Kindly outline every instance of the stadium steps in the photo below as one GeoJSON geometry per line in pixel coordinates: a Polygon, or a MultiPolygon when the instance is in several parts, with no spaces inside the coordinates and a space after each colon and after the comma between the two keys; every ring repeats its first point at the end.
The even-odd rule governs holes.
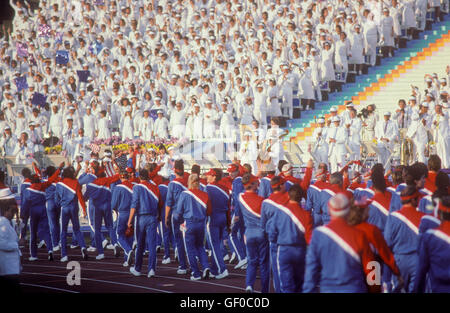
{"type": "MultiPolygon", "coordinates": [[[[345,101],[352,101],[357,107],[366,104],[370,97],[393,82],[396,78],[410,70],[442,48],[450,41],[450,16],[448,13],[441,22],[433,24],[430,30],[421,32],[418,39],[408,41],[407,47],[396,50],[394,57],[382,59],[380,65],[369,68],[368,73],[363,75],[357,76],[355,82],[346,84],[342,87],[342,91],[330,94],[328,101],[317,102],[314,110],[307,111],[303,111],[300,119],[287,120],[287,127],[289,133],[284,142],[286,151],[290,151],[290,144],[295,144],[301,146],[302,150],[306,151],[307,144],[305,139],[311,136],[314,128],[316,127],[315,118],[321,116],[328,117],[330,108],[334,106],[338,107],[338,112],[345,110],[345,101]]],[[[423,82],[423,74],[417,74],[416,78],[410,77],[411,80],[423,82]]],[[[397,96],[393,98],[391,93],[389,104],[393,104],[393,99],[397,100],[400,91],[397,91],[397,96]]],[[[443,69],[434,70],[430,67],[427,71],[441,73],[443,69]]],[[[410,91],[410,85],[409,90],[405,95],[406,98],[410,91]]]]}

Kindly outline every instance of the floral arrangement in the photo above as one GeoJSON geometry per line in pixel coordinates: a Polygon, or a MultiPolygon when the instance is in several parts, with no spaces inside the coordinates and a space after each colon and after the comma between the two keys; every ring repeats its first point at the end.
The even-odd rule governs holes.
{"type": "Polygon", "coordinates": [[[62,149],[62,145],[55,145],[57,146],[49,147],[45,147],[44,150],[45,154],[57,154],[61,153],[62,149]]]}
{"type": "Polygon", "coordinates": [[[99,140],[99,139],[92,141],[91,146],[99,148],[94,150],[100,150],[100,146],[112,146],[113,150],[125,151],[134,146],[145,147],[147,150],[151,148],[155,149],[156,152],[162,143],[166,148],[166,149],[180,141],[175,138],[168,140],[162,139],[158,139],[151,141],[145,141],[141,139],[136,139],[132,140],[128,139],[122,140],[119,136],[114,136],[104,140],[99,140]]]}

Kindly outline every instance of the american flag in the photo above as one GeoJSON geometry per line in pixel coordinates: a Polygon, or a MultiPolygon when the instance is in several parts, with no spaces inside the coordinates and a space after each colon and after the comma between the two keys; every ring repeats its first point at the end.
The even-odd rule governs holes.
{"type": "Polygon", "coordinates": [[[27,57],[28,55],[28,47],[26,43],[21,43],[17,42],[16,45],[17,55],[21,57],[27,57]]]}
{"type": "Polygon", "coordinates": [[[90,144],[90,146],[89,146],[92,151],[92,152],[97,153],[101,152],[100,151],[100,146],[95,144],[90,144]]]}
{"type": "Polygon", "coordinates": [[[45,37],[50,37],[51,31],[51,29],[49,25],[45,24],[40,24],[38,28],[38,33],[40,37],[47,36],[45,37]]]}
{"type": "Polygon", "coordinates": [[[121,170],[125,170],[127,166],[127,156],[124,154],[122,154],[122,155],[115,159],[115,161],[118,166],[121,170]]]}

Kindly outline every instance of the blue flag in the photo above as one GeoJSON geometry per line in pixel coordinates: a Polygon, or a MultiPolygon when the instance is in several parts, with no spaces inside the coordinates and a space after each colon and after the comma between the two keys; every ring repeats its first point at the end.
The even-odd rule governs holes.
{"type": "Polygon", "coordinates": [[[152,119],[153,117],[153,120],[156,120],[158,118],[157,111],[159,110],[150,110],[149,115],[152,119]]]}
{"type": "Polygon", "coordinates": [[[59,50],[57,51],[56,52],[56,63],[59,64],[65,65],[66,64],[69,62],[69,52],[66,50],[59,50]]]}
{"type": "Polygon", "coordinates": [[[31,102],[33,105],[37,105],[41,107],[45,107],[44,106],[46,102],[46,96],[40,93],[36,92],[33,95],[31,102]]]}
{"type": "Polygon", "coordinates": [[[20,92],[25,89],[29,89],[27,88],[29,87],[27,81],[26,76],[22,76],[14,79],[18,92],[20,92]]]}
{"type": "Polygon", "coordinates": [[[77,71],[77,74],[80,82],[87,82],[88,80],[89,75],[90,77],[90,71],[88,70],[84,70],[80,71],[77,71]]]}

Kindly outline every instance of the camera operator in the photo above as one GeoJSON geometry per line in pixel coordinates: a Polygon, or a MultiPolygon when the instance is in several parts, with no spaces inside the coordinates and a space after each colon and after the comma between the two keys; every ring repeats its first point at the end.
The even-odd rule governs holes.
{"type": "Polygon", "coordinates": [[[375,136],[375,127],[378,120],[378,116],[375,113],[375,105],[373,104],[369,104],[371,105],[368,105],[366,110],[363,109],[361,113],[360,117],[362,121],[363,130],[362,141],[371,141],[375,136]]]}

